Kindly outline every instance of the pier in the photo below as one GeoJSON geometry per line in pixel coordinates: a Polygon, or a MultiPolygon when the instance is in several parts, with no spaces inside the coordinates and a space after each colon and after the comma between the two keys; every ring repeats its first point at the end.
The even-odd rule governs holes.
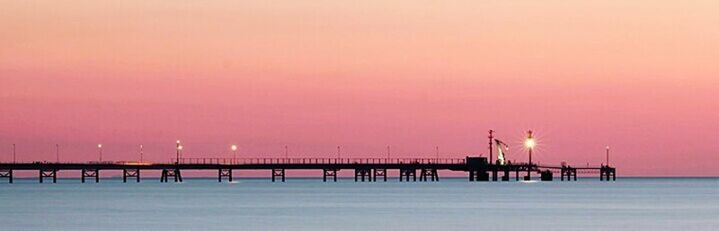
{"type": "Polygon", "coordinates": [[[588,174],[595,174],[603,181],[616,181],[616,168],[606,165],[591,167],[573,167],[565,164],[556,166],[522,163],[489,164],[486,157],[467,157],[463,159],[418,158],[414,159],[364,158],[256,158],[249,159],[219,158],[188,158],[174,159],[169,163],[123,162],[54,163],[50,162],[15,163],[0,163],[0,179],[6,178],[8,183],[13,183],[16,171],[37,171],[39,183],[57,182],[58,171],[81,171],[79,177],[83,183],[89,181],[100,182],[101,172],[114,171],[122,172],[123,183],[134,178],[135,182],[141,182],[141,172],[152,171],[160,171],[160,182],[183,182],[182,172],[190,170],[212,171],[216,172],[218,182],[235,180],[233,175],[244,170],[266,170],[272,181],[286,182],[288,170],[315,170],[322,175],[322,181],[336,181],[339,171],[350,171],[354,173],[354,181],[361,182],[387,181],[390,170],[398,172],[398,182],[423,181],[440,181],[439,171],[449,171],[466,172],[468,181],[510,181],[531,180],[533,175],[543,181],[552,181],[558,173],[561,181],[577,181],[577,173],[588,174]]]}

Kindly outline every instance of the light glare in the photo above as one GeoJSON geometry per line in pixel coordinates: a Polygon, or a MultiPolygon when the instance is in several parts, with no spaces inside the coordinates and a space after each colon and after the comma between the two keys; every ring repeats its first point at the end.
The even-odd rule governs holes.
{"type": "Polygon", "coordinates": [[[525,146],[530,149],[535,147],[536,146],[536,142],[535,140],[530,138],[525,141],[525,146]]]}

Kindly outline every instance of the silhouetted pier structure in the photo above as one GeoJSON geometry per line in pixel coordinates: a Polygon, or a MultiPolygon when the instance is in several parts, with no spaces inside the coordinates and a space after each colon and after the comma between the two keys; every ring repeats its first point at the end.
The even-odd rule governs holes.
{"type": "Polygon", "coordinates": [[[469,157],[462,159],[443,159],[439,158],[413,159],[365,158],[364,159],[350,158],[335,159],[319,158],[230,159],[214,158],[182,158],[178,161],[174,160],[170,163],[110,162],[64,163],[37,162],[29,163],[0,163],[0,178],[8,178],[8,183],[13,183],[14,171],[38,171],[39,182],[43,183],[47,177],[51,179],[53,183],[57,182],[57,175],[59,171],[80,170],[81,182],[85,183],[87,177],[99,183],[101,171],[121,171],[123,175],[123,182],[127,182],[129,178],[135,178],[136,182],[141,182],[141,171],[161,171],[160,182],[173,182],[183,182],[182,172],[190,170],[205,170],[216,171],[219,183],[225,179],[233,182],[233,172],[245,170],[270,170],[272,181],[286,181],[287,170],[322,170],[323,181],[337,181],[338,172],[346,170],[354,171],[354,181],[361,181],[374,182],[380,179],[387,182],[390,169],[399,172],[399,181],[439,181],[439,171],[456,171],[468,173],[468,181],[510,181],[512,173],[515,180],[530,180],[532,174],[538,175],[542,181],[552,181],[555,173],[559,173],[562,181],[577,180],[577,174],[599,174],[601,180],[616,180],[616,168],[604,165],[597,167],[574,167],[567,165],[553,166],[523,163],[489,164],[486,157],[469,157]]]}

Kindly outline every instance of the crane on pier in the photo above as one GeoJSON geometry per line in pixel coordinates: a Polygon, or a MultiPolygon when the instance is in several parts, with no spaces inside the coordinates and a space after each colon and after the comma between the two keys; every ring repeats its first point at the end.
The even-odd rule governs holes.
{"type": "Polygon", "coordinates": [[[498,153],[497,157],[497,161],[499,165],[507,165],[506,156],[509,151],[509,146],[500,140],[496,139],[495,140],[496,146],[498,151],[496,152],[498,153]]]}
{"type": "Polygon", "coordinates": [[[492,157],[494,146],[496,146],[492,144],[496,144],[497,150],[497,159],[496,163],[499,165],[506,165],[507,163],[506,159],[506,155],[509,151],[509,146],[500,140],[494,138],[494,130],[489,130],[489,163],[494,165],[492,157]]]}

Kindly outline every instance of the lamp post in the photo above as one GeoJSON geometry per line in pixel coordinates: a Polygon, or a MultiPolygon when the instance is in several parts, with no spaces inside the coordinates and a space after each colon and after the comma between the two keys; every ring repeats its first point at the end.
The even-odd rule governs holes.
{"type": "Polygon", "coordinates": [[[181,142],[182,141],[178,140],[176,142],[176,160],[175,164],[179,164],[180,158],[180,151],[181,151],[183,147],[181,146],[181,142]]]}
{"type": "Polygon", "coordinates": [[[233,158],[232,163],[234,163],[236,161],[237,157],[236,152],[237,154],[237,149],[238,149],[237,145],[233,145],[235,144],[231,145],[231,149],[233,153],[233,158]]]}
{"type": "Polygon", "coordinates": [[[102,150],[103,145],[102,144],[98,144],[97,147],[98,147],[99,155],[99,161],[102,162],[102,156],[103,148],[102,150]]]}
{"type": "Polygon", "coordinates": [[[434,147],[436,148],[436,161],[439,162],[439,146],[434,147]]]}
{"type": "Polygon", "coordinates": [[[525,141],[525,146],[528,150],[529,162],[529,164],[527,172],[527,178],[531,179],[530,174],[531,174],[532,166],[532,155],[533,149],[536,145],[536,142],[533,137],[533,133],[530,129],[527,133],[527,138],[525,141]]]}
{"type": "Polygon", "coordinates": [[[533,149],[536,145],[536,142],[533,137],[533,133],[530,129],[527,133],[528,135],[527,139],[525,141],[525,145],[528,149],[529,159],[529,163],[531,166],[532,162],[532,153],[533,149]]]}
{"type": "Polygon", "coordinates": [[[144,145],[140,144],[140,161],[142,164],[143,160],[143,153],[144,155],[143,150],[143,146],[144,145]]]}
{"type": "Polygon", "coordinates": [[[60,162],[59,151],[59,144],[56,144],[56,162],[58,163],[60,162]]]}
{"type": "Polygon", "coordinates": [[[288,159],[288,145],[285,145],[284,148],[285,154],[285,158],[288,159]]]}
{"type": "Polygon", "coordinates": [[[340,159],[341,157],[341,146],[337,146],[337,158],[340,159]]]}
{"type": "Polygon", "coordinates": [[[606,146],[606,165],[609,166],[609,157],[610,147],[608,146],[606,146]]]}
{"type": "Polygon", "coordinates": [[[12,145],[13,149],[13,163],[16,163],[16,144],[14,144],[12,145]]]}

